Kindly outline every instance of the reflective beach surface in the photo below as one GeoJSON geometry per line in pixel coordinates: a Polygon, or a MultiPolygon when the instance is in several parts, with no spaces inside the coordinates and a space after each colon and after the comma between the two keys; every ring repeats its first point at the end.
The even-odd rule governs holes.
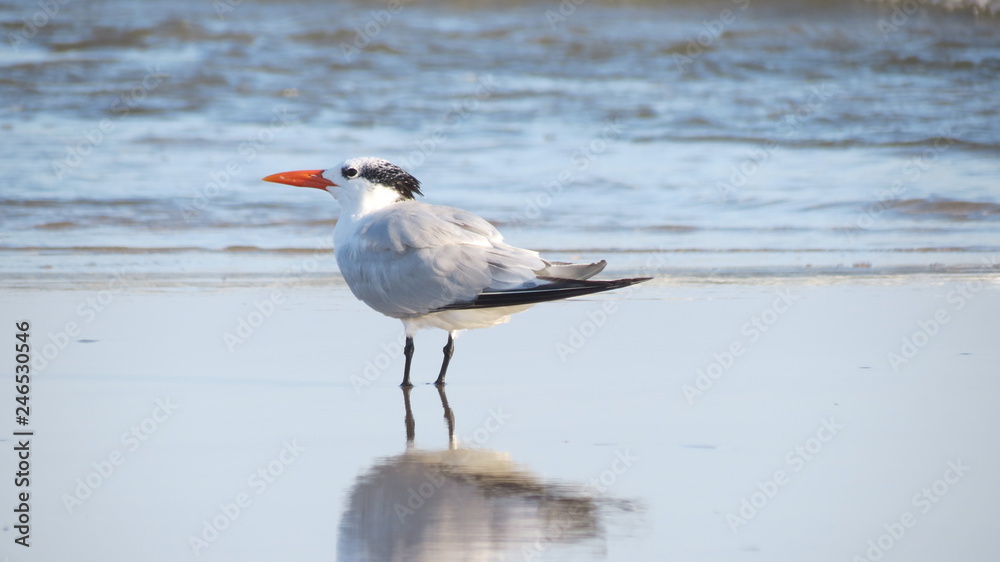
{"type": "MultiPolygon", "coordinates": [[[[397,322],[370,312],[343,287],[284,286],[285,297],[266,321],[232,348],[225,340],[276,288],[149,286],[119,290],[89,324],[74,312],[110,289],[6,288],[1,301],[6,318],[31,319],[39,350],[32,392],[33,547],[17,560],[52,560],[71,555],[89,560],[264,560],[283,557],[316,560],[655,560],[665,558],[725,560],[836,560],[895,556],[904,560],[989,559],[999,552],[988,534],[1000,493],[994,477],[1000,458],[991,433],[998,426],[995,327],[1000,290],[992,277],[939,275],[817,281],[795,278],[655,284],[635,292],[538,306],[491,330],[471,331],[459,338],[445,396],[429,384],[437,373],[442,334],[418,333],[411,393],[401,393],[402,341],[397,322]],[[60,349],[68,322],[80,330],[60,349]]],[[[12,487],[5,486],[0,500],[13,506],[12,487]]],[[[17,531],[9,525],[2,533],[8,545],[17,531]]]]}

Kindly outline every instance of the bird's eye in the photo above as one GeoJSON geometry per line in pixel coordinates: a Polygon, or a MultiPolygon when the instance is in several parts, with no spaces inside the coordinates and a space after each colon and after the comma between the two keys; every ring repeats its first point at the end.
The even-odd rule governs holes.
{"type": "Polygon", "coordinates": [[[358,176],[358,170],[352,167],[348,167],[343,170],[342,171],[343,176],[348,179],[352,179],[358,176]]]}

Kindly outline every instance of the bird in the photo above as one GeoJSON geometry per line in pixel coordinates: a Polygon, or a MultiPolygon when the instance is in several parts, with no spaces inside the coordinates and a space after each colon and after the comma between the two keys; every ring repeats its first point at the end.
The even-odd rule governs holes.
{"type": "Polygon", "coordinates": [[[458,334],[462,330],[489,327],[509,321],[509,316],[539,303],[619,289],[651,279],[647,277],[600,280],[590,280],[604,269],[608,262],[577,264],[544,260],[537,252],[508,245],[494,225],[477,215],[461,209],[418,201],[415,196],[423,196],[420,182],[404,169],[380,157],[352,157],[334,168],[283,172],[263,177],[263,181],[322,190],[331,194],[342,206],[334,231],[334,254],[341,273],[353,295],[379,313],[402,321],[405,330],[403,387],[411,387],[410,370],[414,351],[413,334],[428,327],[448,331],[443,360],[435,385],[443,386],[458,334]]]}

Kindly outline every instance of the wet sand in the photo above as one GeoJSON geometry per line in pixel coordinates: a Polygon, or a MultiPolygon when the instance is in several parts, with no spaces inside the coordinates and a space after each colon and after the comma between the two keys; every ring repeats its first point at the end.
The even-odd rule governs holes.
{"type": "MultiPolygon", "coordinates": [[[[1000,462],[994,431],[1000,425],[997,330],[1000,288],[994,276],[933,275],[898,277],[713,279],[672,284],[662,280],[616,294],[538,306],[497,327],[460,336],[444,396],[433,387],[445,334],[425,331],[418,336],[408,416],[401,389],[400,324],[364,308],[343,286],[151,279],[117,285],[112,278],[81,284],[8,285],[0,295],[3,339],[13,344],[15,321],[30,320],[35,372],[31,383],[31,549],[13,544],[18,532],[6,518],[0,551],[14,560],[318,560],[380,558],[443,560],[653,560],[985,560],[1000,557],[1000,548],[990,537],[1000,492],[995,476],[1000,462]]],[[[0,401],[10,405],[2,464],[13,474],[13,383],[0,388],[0,401]]],[[[15,507],[15,486],[0,485],[0,506],[15,507]]]]}

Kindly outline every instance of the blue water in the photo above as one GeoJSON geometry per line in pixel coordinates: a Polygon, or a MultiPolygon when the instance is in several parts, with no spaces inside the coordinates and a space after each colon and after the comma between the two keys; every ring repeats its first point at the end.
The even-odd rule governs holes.
{"type": "Polygon", "coordinates": [[[1000,254],[1000,26],[992,2],[808,2],[740,0],[698,3],[523,2],[499,5],[464,2],[405,3],[257,2],[185,0],[137,3],[110,0],[50,5],[0,4],[4,44],[0,50],[0,168],[0,271],[19,276],[128,270],[156,272],[267,273],[327,246],[339,209],[327,195],[260,182],[262,176],[285,170],[330,167],[351,156],[378,155],[403,165],[423,182],[428,201],[468,208],[497,223],[511,242],[566,259],[604,256],[619,270],[798,272],[892,272],[993,268],[1000,254]]]}

